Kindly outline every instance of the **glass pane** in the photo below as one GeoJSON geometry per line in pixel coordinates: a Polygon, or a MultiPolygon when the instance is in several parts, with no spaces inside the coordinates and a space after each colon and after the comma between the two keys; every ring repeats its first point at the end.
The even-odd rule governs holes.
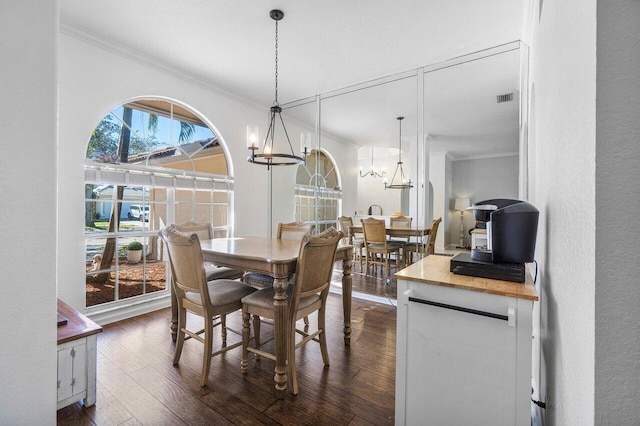
{"type": "Polygon", "coordinates": [[[228,205],[213,205],[213,221],[212,223],[216,226],[227,226],[228,210],[228,205]]]}

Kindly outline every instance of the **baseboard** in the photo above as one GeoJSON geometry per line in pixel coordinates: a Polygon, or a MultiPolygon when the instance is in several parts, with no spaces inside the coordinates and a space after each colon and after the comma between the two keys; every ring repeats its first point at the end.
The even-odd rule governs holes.
{"type": "Polygon", "coordinates": [[[101,325],[105,325],[111,323],[130,318],[165,308],[170,306],[171,302],[171,298],[169,293],[166,293],[160,296],[139,301],[123,306],[121,305],[94,312],[88,313],[86,315],[95,322],[101,325]]]}

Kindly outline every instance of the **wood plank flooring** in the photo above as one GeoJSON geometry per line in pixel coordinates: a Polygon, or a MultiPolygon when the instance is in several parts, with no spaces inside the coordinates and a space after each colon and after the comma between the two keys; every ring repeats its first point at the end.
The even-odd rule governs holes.
{"type": "MultiPolygon", "coordinates": [[[[198,341],[186,341],[179,367],[172,366],[174,346],[169,333],[170,312],[169,308],[105,326],[98,338],[97,404],[88,408],[76,403],[57,412],[58,425],[91,425],[198,425],[253,425],[257,424],[278,425],[381,425],[394,423],[396,310],[394,306],[360,299],[353,299],[352,320],[352,342],[350,347],[344,347],[342,328],[342,304],[340,295],[330,294],[328,298],[327,334],[331,366],[325,367],[322,362],[319,345],[311,342],[296,352],[300,393],[294,397],[289,391],[283,400],[277,399],[273,384],[274,362],[263,358],[259,362],[250,357],[248,373],[243,375],[240,370],[241,349],[236,349],[213,359],[207,387],[199,387],[203,347],[198,341]]],[[[385,297],[391,294],[395,297],[395,283],[386,286],[385,277],[369,277],[360,274],[358,265],[354,274],[354,291],[369,291],[385,297]]],[[[227,319],[232,328],[241,329],[239,313],[235,313],[227,319]]],[[[265,323],[262,327],[263,342],[273,332],[273,326],[265,323]]],[[[229,344],[238,341],[240,337],[229,333],[229,344]]],[[[217,333],[213,350],[221,344],[217,333]]],[[[311,329],[315,328],[315,317],[311,316],[311,329]]],[[[339,280],[341,272],[337,270],[335,277],[339,280]]]]}

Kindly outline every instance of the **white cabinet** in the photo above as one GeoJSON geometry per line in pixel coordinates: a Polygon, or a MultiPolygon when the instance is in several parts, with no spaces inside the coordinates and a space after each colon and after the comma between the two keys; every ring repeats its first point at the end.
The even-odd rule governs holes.
{"type": "Polygon", "coordinates": [[[398,289],[396,399],[396,425],[530,425],[532,309],[535,291],[517,294],[526,285],[473,277],[458,276],[448,272],[449,259],[441,256],[430,256],[396,274],[398,289]],[[506,286],[514,286],[515,294],[495,294],[486,291],[489,280],[500,284],[501,291],[506,286]],[[475,282],[478,288],[470,287],[475,282]]]}
{"type": "Polygon", "coordinates": [[[83,399],[84,405],[89,406],[94,405],[96,401],[96,367],[97,345],[97,333],[103,331],[101,327],[76,311],[58,299],[58,313],[67,319],[67,323],[58,327],[57,372],[57,408],[59,409],[83,399]]]}

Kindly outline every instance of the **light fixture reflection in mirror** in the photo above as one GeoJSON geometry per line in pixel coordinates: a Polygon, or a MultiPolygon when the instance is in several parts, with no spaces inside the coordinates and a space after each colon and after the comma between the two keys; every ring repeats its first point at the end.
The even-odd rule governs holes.
{"type": "Polygon", "coordinates": [[[361,178],[366,178],[364,177],[370,176],[374,178],[379,177],[383,178],[386,185],[386,169],[382,168],[380,172],[375,169],[374,164],[374,149],[372,146],[371,151],[371,166],[370,170],[363,174],[363,170],[361,166],[359,173],[361,178]]]}

